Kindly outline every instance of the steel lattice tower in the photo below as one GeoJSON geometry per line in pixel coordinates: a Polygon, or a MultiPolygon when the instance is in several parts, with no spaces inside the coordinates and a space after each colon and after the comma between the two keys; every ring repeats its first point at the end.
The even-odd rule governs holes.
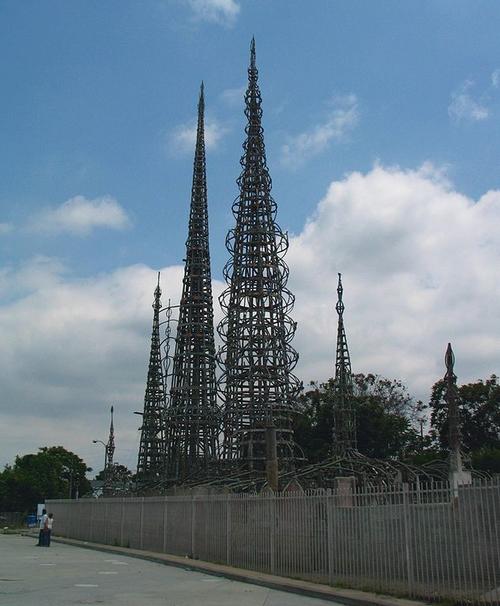
{"type": "Polygon", "coordinates": [[[165,388],[161,355],[160,324],[161,295],[160,282],[160,276],[158,272],[158,283],[154,293],[152,334],[147,381],[146,385],[142,423],[137,470],[137,480],[139,485],[146,485],[163,478],[165,469],[165,429],[164,425],[165,403],[165,388]]]}
{"type": "Polygon", "coordinates": [[[303,457],[293,439],[292,421],[296,408],[296,396],[299,384],[292,371],[299,357],[290,344],[295,332],[296,325],[288,315],[293,306],[294,297],[286,287],[289,272],[283,258],[288,248],[288,237],[275,222],[277,206],[271,195],[271,179],[267,166],[262,125],[261,93],[259,89],[254,40],[252,40],[248,82],[245,98],[247,123],[243,155],[240,162],[243,169],[237,181],[240,192],[232,207],[236,225],[227,235],[226,246],[231,256],[223,271],[228,287],[219,299],[225,315],[218,328],[223,344],[220,353],[220,364],[223,371],[221,380],[224,402],[223,425],[224,435],[223,458],[244,464],[250,469],[263,470],[266,458],[266,426],[272,425],[276,429],[277,453],[280,468],[292,467],[294,461],[303,457]]]}
{"type": "Polygon", "coordinates": [[[337,289],[338,297],[336,308],[338,316],[338,322],[334,386],[334,408],[333,449],[336,454],[344,454],[350,451],[356,450],[356,439],[355,416],[352,406],[353,388],[351,364],[343,318],[345,307],[343,301],[343,289],[341,277],[339,272],[337,289]]]}
{"type": "Polygon", "coordinates": [[[108,441],[106,445],[106,463],[105,467],[109,468],[113,466],[113,461],[115,448],[114,435],[114,427],[113,418],[114,408],[115,407],[111,406],[110,415],[111,415],[108,441]]]}
{"type": "Polygon", "coordinates": [[[168,437],[167,451],[169,474],[171,478],[182,479],[201,469],[206,469],[209,463],[217,458],[217,440],[219,429],[219,420],[215,371],[216,367],[214,335],[214,318],[210,261],[204,129],[204,89],[202,83],[199,97],[197,133],[194,161],[190,211],[183,286],[173,361],[170,400],[167,417],[168,437]]]}

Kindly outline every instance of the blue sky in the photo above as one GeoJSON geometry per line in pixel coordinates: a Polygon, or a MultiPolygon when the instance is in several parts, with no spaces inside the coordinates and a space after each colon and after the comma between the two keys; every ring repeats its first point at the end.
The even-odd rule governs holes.
{"type": "MultiPolygon", "coordinates": [[[[443,310],[443,295],[427,308],[427,291],[411,290],[409,308],[423,317],[398,316],[397,298],[404,295],[405,279],[449,293],[446,280],[432,273],[441,262],[462,285],[455,297],[465,299],[467,282],[487,285],[497,281],[494,274],[478,275],[478,265],[491,271],[499,248],[487,233],[498,207],[500,140],[500,5],[493,1],[402,2],[265,0],[35,1],[0,1],[0,75],[3,93],[0,99],[0,320],[8,327],[25,321],[5,342],[3,381],[6,395],[0,405],[5,427],[13,401],[33,423],[41,406],[55,419],[87,411],[87,431],[101,432],[106,401],[122,400],[129,465],[133,465],[136,418],[128,419],[142,397],[153,278],[156,268],[170,268],[172,281],[164,287],[174,299],[184,250],[192,167],[192,130],[200,81],[206,84],[209,203],[213,276],[220,281],[227,256],[223,240],[233,221],[230,208],[236,189],[244,124],[242,99],[250,39],[256,37],[268,158],[280,225],[294,236],[295,251],[310,244],[302,259],[290,252],[291,282],[297,293],[297,318],[304,329],[296,345],[302,355],[301,379],[326,379],[333,349],[327,340],[317,352],[307,339],[312,315],[334,323],[331,307],[336,271],[352,270],[351,295],[346,274],[346,304],[356,294],[358,317],[347,320],[352,326],[352,351],[365,366],[356,369],[400,377],[422,398],[440,373],[447,338],[463,339],[464,376],[471,379],[491,373],[498,360],[498,323],[489,315],[494,298],[477,315],[490,320],[473,331],[483,336],[480,360],[471,348],[465,318],[471,311],[455,312],[455,324],[443,310]],[[465,262],[471,262],[470,276],[455,273],[459,249],[476,222],[466,212],[447,248],[431,251],[429,243],[447,236],[446,216],[427,223],[415,245],[400,253],[412,258],[421,245],[423,265],[390,272],[392,253],[371,267],[372,247],[378,252],[402,239],[412,241],[403,213],[396,229],[390,201],[405,199],[430,217],[439,205],[474,205],[489,193],[465,262]],[[119,322],[101,311],[110,303],[98,297],[120,299],[116,312],[123,322],[112,335],[118,341],[106,359],[107,389],[91,374],[97,370],[87,365],[86,322],[102,321],[109,330],[119,322]],[[369,312],[370,302],[382,282],[381,300],[393,310],[382,322],[388,343],[385,358],[369,353],[363,336],[376,322],[369,312]],[[316,257],[307,232],[329,224],[326,214],[344,198],[357,225],[374,209],[375,215],[365,231],[336,217],[316,257]],[[65,324],[61,293],[88,293],[97,288],[95,315],[82,319],[76,303],[65,324]],[[29,352],[33,391],[8,386],[17,359],[29,352]],[[317,273],[326,284],[319,312],[307,298],[307,276],[317,273]],[[57,370],[57,354],[51,367],[40,360],[67,350],[76,363],[73,372],[57,370]],[[420,326],[441,337],[426,348],[416,342],[420,326]],[[111,370],[122,364],[134,375],[132,388],[111,370]],[[100,384],[100,388],[77,395],[76,384],[100,384]],[[20,332],[26,336],[26,349],[18,350],[20,332]],[[310,267],[300,266],[309,253],[314,260],[310,267]],[[35,326],[37,313],[43,312],[48,318],[35,326]],[[364,245],[348,249],[356,235],[364,245]],[[134,341],[126,331],[134,322],[134,341]],[[380,222],[390,214],[389,226],[380,222]]],[[[0,462],[7,462],[19,448],[37,448],[37,438],[27,429],[6,447],[0,462]]],[[[48,425],[42,437],[55,441],[68,427],[48,425]]]]}
{"type": "Polygon", "coordinates": [[[83,275],[122,264],[142,262],[157,266],[181,260],[184,235],[178,224],[186,219],[192,156],[169,149],[169,133],[194,118],[198,87],[202,78],[206,82],[208,114],[228,131],[208,158],[214,273],[219,274],[226,255],[221,242],[231,220],[226,209],[235,195],[244,120],[241,101],[228,107],[221,96],[225,90],[243,87],[250,35],[255,34],[264,100],[266,140],[281,224],[297,232],[332,179],[352,170],[368,170],[375,161],[412,168],[427,160],[452,166],[453,181],[467,194],[476,196],[498,182],[499,121],[453,119],[447,114],[452,94],[471,79],[470,96],[497,114],[500,91],[492,87],[491,75],[500,64],[497,29],[500,8],[496,2],[267,2],[225,3],[240,7],[233,20],[221,10],[216,21],[197,19],[196,3],[169,1],[149,2],[1,2],[0,50],[4,59],[1,76],[5,93],[0,101],[2,134],[0,199],[3,222],[22,223],[39,208],[58,205],[78,194],[91,199],[111,194],[133,219],[134,231],[98,233],[84,241],[67,238],[5,238],[1,249],[5,259],[14,263],[33,252],[62,255],[83,275]],[[282,166],[280,149],[287,139],[325,122],[333,97],[356,94],[359,114],[357,127],[298,167],[282,166]]]}

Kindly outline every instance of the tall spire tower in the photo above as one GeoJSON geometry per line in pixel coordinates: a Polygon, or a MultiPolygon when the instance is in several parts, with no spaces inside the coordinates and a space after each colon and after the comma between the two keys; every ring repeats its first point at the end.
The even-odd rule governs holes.
{"type": "Polygon", "coordinates": [[[110,415],[111,415],[110,426],[108,441],[106,447],[106,468],[111,468],[113,465],[113,461],[115,448],[114,435],[114,429],[113,416],[114,408],[115,407],[111,406],[110,415]]]}
{"type": "Polygon", "coordinates": [[[160,275],[158,272],[158,282],[154,294],[152,336],[143,413],[137,470],[137,478],[138,484],[144,486],[159,480],[164,476],[165,456],[164,416],[166,403],[164,379],[162,369],[160,330],[160,317],[161,301],[160,275]]]}
{"type": "Polygon", "coordinates": [[[240,192],[232,207],[236,224],[226,237],[226,245],[231,257],[223,270],[228,286],[219,299],[225,316],[217,329],[224,343],[220,353],[224,399],[223,427],[224,431],[223,458],[262,472],[266,461],[266,427],[272,426],[276,431],[277,460],[280,468],[290,468],[297,459],[303,458],[293,439],[292,420],[295,412],[298,381],[291,372],[299,357],[290,344],[295,332],[295,324],[288,315],[293,306],[294,297],[286,287],[289,270],[283,258],[288,248],[288,237],[275,222],[277,207],[271,195],[271,178],[267,167],[262,124],[261,95],[258,84],[258,71],[256,65],[255,41],[252,39],[248,72],[248,86],[245,97],[247,124],[243,155],[241,159],[242,171],[237,181],[240,192]]]}
{"type": "Polygon", "coordinates": [[[342,455],[356,449],[356,439],[355,416],[352,406],[353,388],[351,365],[343,317],[345,307],[343,301],[343,289],[341,277],[339,272],[337,289],[338,299],[336,305],[336,309],[338,316],[338,321],[334,389],[334,414],[333,447],[334,453],[342,455]]]}
{"type": "Polygon", "coordinates": [[[215,367],[214,319],[210,261],[204,129],[204,87],[202,82],[199,99],[197,133],[194,161],[193,178],[183,286],[172,368],[172,377],[168,415],[168,441],[167,452],[169,477],[181,480],[193,473],[205,469],[217,456],[218,417],[215,367]]]}

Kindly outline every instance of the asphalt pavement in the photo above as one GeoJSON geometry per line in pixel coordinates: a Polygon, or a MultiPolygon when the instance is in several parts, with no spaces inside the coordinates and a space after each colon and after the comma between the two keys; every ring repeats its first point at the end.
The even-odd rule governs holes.
{"type": "Polygon", "coordinates": [[[0,605],[5,606],[68,606],[76,604],[87,604],[135,606],[332,606],[333,602],[289,593],[170,566],[126,556],[94,551],[60,543],[53,542],[50,548],[36,547],[34,538],[18,535],[0,535],[0,605]]]}

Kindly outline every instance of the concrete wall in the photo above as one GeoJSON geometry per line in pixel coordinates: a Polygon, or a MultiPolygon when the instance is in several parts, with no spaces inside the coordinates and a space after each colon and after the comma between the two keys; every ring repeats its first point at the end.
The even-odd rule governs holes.
{"type": "Polygon", "coordinates": [[[376,490],[355,494],[347,500],[345,493],[256,495],[210,495],[93,499],[74,501],[50,501],[49,507],[55,516],[54,532],[60,535],[89,541],[181,555],[284,576],[298,577],[314,581],[409,595],[414,597],[481,601],[481,596],[494,591],[485,603],[499,603],[500,596],[500,483],[485,483],[478,485],[461,487],[457,494],[447,487],[436,487],[431,490],[409,490],[405,487],[384,491],[376,490]]]}

